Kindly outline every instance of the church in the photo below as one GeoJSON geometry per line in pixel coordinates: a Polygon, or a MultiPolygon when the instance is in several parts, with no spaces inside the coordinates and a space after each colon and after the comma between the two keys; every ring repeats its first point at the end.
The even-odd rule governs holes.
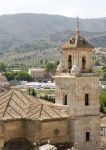
{"type": "Polygon", "coordinates": [[[0,148],[6,150],[29,150],[36,149],[41,145],[46,144],[49,139],[52,144],[58,147],[61,145],[67,149],[73,147],[79,150],[100,150],[100,124],[99,101],[99,76],[95,68],[92,58],[92,52],[94,48],[80,33],[78,19],[77,22],[77,29],[74,37],[73,37],[67,42],[62,46],[62,51],[60,63],[57,69],[56,74],[54,77],[56,87],[55,94],[55,104],[43,101],[38,98],[26,95],[19,91],[14,89],[8,90],[0,94],[0,148]]]}

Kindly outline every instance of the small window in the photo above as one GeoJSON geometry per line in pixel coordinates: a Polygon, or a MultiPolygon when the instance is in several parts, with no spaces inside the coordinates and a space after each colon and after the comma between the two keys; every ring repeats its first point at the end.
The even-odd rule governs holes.
{"type": "Polygon", "coordinates": [[[65,95],[64,98],[63,105],[67,105],[67,95],[65,95]]]}
{"type": "Polygon", "coordinates": [[[85,106],[88,106],[89,104],[89,94],[85,94],[85,106]]]}
{"type": "Polygon", "coordinates": [[[86,132],[86,141],[90,141],[90,132],[86,132]]]}

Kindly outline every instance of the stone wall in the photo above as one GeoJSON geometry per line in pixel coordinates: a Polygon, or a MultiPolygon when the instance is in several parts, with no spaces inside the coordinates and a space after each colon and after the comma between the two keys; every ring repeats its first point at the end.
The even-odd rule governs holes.
{"type": "Polygon", "coordinates": [[[41,137],[42,141],[47,141],[49,138],[51,141],[51,142],[56,144],[57,143],[62,143],[69,142],[69,137],[70,135],[69,130],[70,124],[68,123],[70,123],[69,119],[55,119],[57,120],[45,121],[47,122],[42,122],[41,127],[41,137]]]}
{"type": "Polygon", "coordinates": [[[78,117],[74,119],[71,120],[71,124],[70,128],[71,134],[71,142],[74,144],[72,145],[76,144],[76,148],[78,148],[78,150],[85,150],[86,147],[86,150],[99,150],[100,148],[100,120],[99,116],[86,116],[84,117],[78,117]],[[86,132],[89,132],[90,134],[89,141],[86,141],[86,132]],[[73,128],[74,126],[74,130],[73,128]]]}
{"type": "Polygon", "coordinates": [[[59,104],[63,104],[64,96],[65,95],[67,95],[67,105],[69,106],[71,113],[72,116],[82,115],[89,114],[89,115],[94,114],[99,114],[99,101],[98,97],[99,93],[99,81],[98,77],[93,77],[95,76],[89,77],[83,77],[65,76],[58,76],[55,78],[56,82],[56,103],[59,104]],[[89,95],[89,105],[87,106],[85,106],[85,94],[88,93],[89,95]]]}
{"type": "Polygon", "coordinates": [[[24,119],[11,120],[7,120],[3,122],[1,120],[0,125],[0,143],[1,147],[6,143],[9,141],[20,138],[24,138],[31,142],[32,144],[35,143],[39,144],[43,143],[47,143],[50,139],[52,143],[56,144],[61,143],[70,142],[70,131],[69,133],[70,127],[70,123],[69,118],[60,118],[62,119],[58,119],[42,120],[34,120],[36,121],[24,119]]]}
{"type": "Polygon", "coordinates": [[[4,141],[6,142],[11,139],[15,138],[24,137],[24,124],[23,120],[14,120],[10,121],[12,120],[8,120],[4,122],[4,141]]]}

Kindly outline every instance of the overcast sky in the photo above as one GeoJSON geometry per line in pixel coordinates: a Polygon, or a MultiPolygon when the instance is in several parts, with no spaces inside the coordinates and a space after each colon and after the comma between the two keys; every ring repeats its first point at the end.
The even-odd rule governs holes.
{"type": "Polygon", "coordinates": [[[6,14],[23,13],[38,13],[55,14],[62,15],[70,17],[74,17],[78,16],[81,18],[93,18],[106,17],[106,0],[0,0],[0,14],[6,14]]]}

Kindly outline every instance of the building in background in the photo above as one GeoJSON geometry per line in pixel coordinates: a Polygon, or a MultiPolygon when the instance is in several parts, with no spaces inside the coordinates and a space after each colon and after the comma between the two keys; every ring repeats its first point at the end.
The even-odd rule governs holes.
{"type": "Polygon", "coordinates": [[[33,68],[29,69],[28,73],[29,71],[29,73],[32,77],[34,81],[37,81],[45,79],[46,72],[45,69],[39,68],[33,68]]]}

